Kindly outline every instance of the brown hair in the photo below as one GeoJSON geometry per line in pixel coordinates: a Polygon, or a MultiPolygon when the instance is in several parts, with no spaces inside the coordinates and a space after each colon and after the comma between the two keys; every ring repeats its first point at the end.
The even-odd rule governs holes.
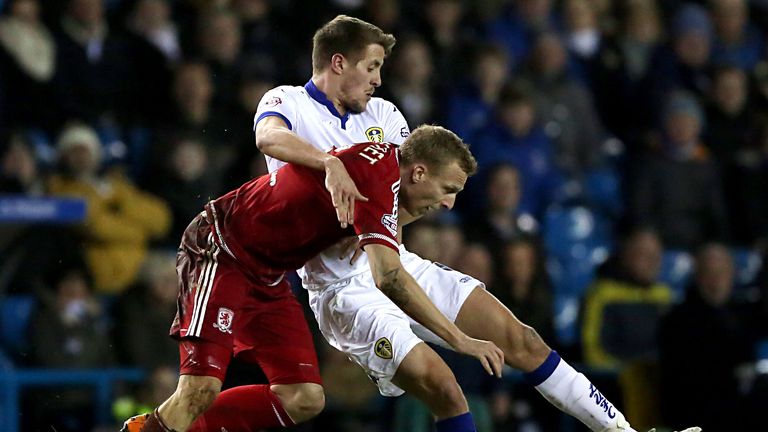
{"type": "Polygon", "coordinates": [[[440,126],[430,125],[421,125],[413,131],[400,148],[401,160],[403,164],[421,162],[433,169],[439,170],[443,167],[457,161],[462,170],[469,176],[473,175],[477,170],[477,162],[471,153],[467,144],[453,132],[440,126]]]}
{"type": "Polygon", "coordinates": [[[313,37],[312,65],[314,72],[322,71],[327,65],[334,54],[339,53],[350,59],[356,58],[367,47],[372,44],[377,44],[383,47],[388,56],[397,41],[392,34],[385,33],[376,26],[360,19],[344,15],[339,15],[324,25],[316,31],[313,37]]]}

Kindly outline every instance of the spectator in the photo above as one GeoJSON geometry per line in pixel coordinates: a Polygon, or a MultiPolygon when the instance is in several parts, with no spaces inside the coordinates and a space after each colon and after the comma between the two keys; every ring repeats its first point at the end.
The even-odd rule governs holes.
{"type": "Polygon", "coordinates": [[[426,123],[432,123],[439,117],[438,110],[439,104],[435,104],[436,98],[435,78],[430,50],[424,40],[417,36],[398,38],[398,49],[393,56],[391,70],[392,76],[387,80],[388,84],[381,97],[393,101],[412,125],[420,125],[426,123]]]}
{"type": "Polygon", "coordinates": [[[207,149],[199,138],[193,135],[186,136],[182,135],[176,138],[167,150],[167,154],[160,156],[163,165],[158,172],[151,176],[152,180],[147,186],[148,190],[167,203],[170,208],[172,219],[171,229],[167,238],[169,247],[174,247],[179,241],[190,220],[196,215],[201,212],[205,203],[222,191],[218,181],[207,168],[209,164],[209,154],[207,149]]]}
{"type": "Polygon", "coordinates": [[[712,47],[713,31],[711,19],[706,9],[699,5],[687,3],[677,11],[672,22],[670,46],[660,55],[656,65],[652,68],[653,74],[653,97],[657,102],[674,89],[682,89],[692,93],[698,98],[702,98],[709,93],[710,85],[710,59],[712,47]]]}
{"type": "Polygon", "coordinates": [[[472,64],[471,77],[469,82],[460,84],[459,88],[448,94],[445,116],[446,126],[464,139],[469,139],[482,129],[491,116],[501,90],[508,78],[510,66],[509,60],[502,48],[495,45],[486,44],[477,47],[473,54],[474,58],[472,64]]]}
{"type": "Polygon", "coordinates": [[[598,111],[607,128],[626,144],[628,151],[634,154],[638,152],[645,136],[649,133],[656,121],[655,114],[657,102],[653,94],[653,69],[663,51],[661,43],[663,32],[661,18],[655,2],[650,1],[625,2],[625,13],[618,34],[606,40],[595,63],[595,76],[592,86],[598,111]]]}
{"type": "Polygon", "coordinates": [[[659,320],[672,301],[672,292],[668,286],[658,282],[662,255],[662,245],[656,232],[640,229],[629,234],[616,255],[612,257],[601,267],[596,281],[589,289],[584,301],[582,336],[585,362],[590,366],[620,368],[636,361],[648,362],[657,360],[658,350],[656,332],[659,320]]]}
{"type": "Polygon", "coordinates": [[[491,254],[484,245],[477,243],[470,243],[463,248],[463,252],[462,259],[457,262],[456,270],[473,277],[489,286],[493,286],[495,278],[494,275],[494,262],[491,254]]]}
{"type": "Polygon", "coordinates": [[[564,20],[566,24],[565,36],[566,46],[574,62],[576,76],[584,83],[591,86],[594,65],[603,43],[602,31],[597,22],[597,11],[590,0],[568,0],[563,4],[564,12],[564,20]]]}
{"type": "Polygon", "coordinates": [[[267,167],[265,158],[255,145],[254,132],[252,126],[255,112],[259,102],[267,91],[274,87],[274,83],[264,75],[257,72],[244,71],[241,77],[238,90],[238,104],[232,118],[239,119],[232,124],[238,125],[231,131],[236,153],[234,159],[229,167],[225,169],[224,182],[224,190],[231,190],[236,188],[251,179],[267,173],[267,167]]]}
{"type": "Polygon", "coordinates": [[[524,85],[508,85],[501,92],[496,110],[496,117],[473,138],[473,152],[478,163],[478,178],[471,186],[482,190],[488,177],[488,173],[492,166],[499,163],[510,163],[519,169],[522,182],[522,194],[520,198],[520,211],[531,214],[537,217],[541,215],[548,204],[552,201],[555,189],[559,182],[560,174],[555,164],[555,156],[551,142],[540,123],[533,95],[524,85]]]}
{"type": "Polygon", "coordinates": [[[488,246],[494,255],[498,255],[504,243],[525,233],[530,233],[537,230],[537,221],[528,213],[524,213],[520,208],[520,202],[522,191],[522,181],[520,172],[513,164],[501,163],[489,169],[487,176],[486,197],[486,205],[484,211],[473,212],[473,217],[466,219],[464,228],[469,239],[488,246]]]}
{"type": "Polygon", "coordinates": [[[175,313],[178,288],[175,254],[158,251],[153,251],[148,254],[143,266],[139,282],[122,294],[115,304],[115,337],[123,364],[148,369],[153,369],[164,366],[176,366],[178,359],[178,346],[167,334],[156,330],[169,327],[175,313]]]}
{"type": "Polygon", "coordinates": [[[724,168],[735,162],[738,156],[748,145],[753,132],[748,101],[748,87],[747,76],[741,69],[730,66],[724,66],[715,70],[713,77],[713,84],[709,99],[710,103],[707,108],[706,113],[707,122],[704,137],[704,142],[714,158],[724,168]]]}
{"type": "Polygon", "coordinates": [[[710,0],[709,5],[715,29],[715,37],[712,54],[712,60],[715,65],[732,65],[747,71],[751,71],[761,59],[763,52],[763,41],[764,35],[749,22],[749,6],[746,0],[710,0]]]}
{"type": "Polygon", "coordinates": [[[446,224],[439,227],[438,240],[440,247],[436,261],[452,268],[457,266],[464,253],[465,241],[464,235],[458,225],[452,224],[446,224]]]}
{"type": "Polygon", "coordinates": [[[210,68],[214,92],[213,103],[216,110],[232,110],[237,104],[237,69],[241,60],[242,35],[240,18],[231,10],[224,8],[211,8],[202,12],[200,16],[199,33],[199,39],[201,55],[210,68]]]}
{"type": "Polygon", "coordinates": [[[170,15],[170,5],[167,0],[137,0],[133,6],[131,13],[127,19],[128,41],[132,51],[132,59],[136,72],[135,83],[141,83],[141,88],[136,89],[135,105],[132,110],[134,122],[156,127],[169,120],[172,105],[169,90],[172,80],[172,68],[181,60],[182,52],[179,32],[170,15]]]}
{"type": "Polygon", "coordinates": [[[551,288],[544,265],[544,260],[533,237],[522,236],[506,242],[503,247],[499,263],[498,281],[493,290],[493,294],[521,320],[537,330],[544,340],[554,340],[554,328],[553,305],[551,288]]]}
{"type": "Polygon", "coordinates": [[[56,125],[56,107],[50,106],[53,95],[53,78],[56,71],[56,45],[53,37],[41,20],[39,0],[12,0],[7,7],[8,13],[0,18],[0,84],[0,93],[4,94],[4,103],[13,108],[2,112],[9,128],[32,127],[40,127],[51,131],[56,125]]]}
{"type": "MultiPolygon", "coordinates": [[[[768,188],[768,126],[765,119],[759,117],[756,121],[759,127],[751,143],[736,154],[733,163],[728,166],[725,178],[727,182],[725,187],[728,206],[730,225],[732,232],[732,240],[738,245],[768,250],[768,200],[765,196],[765,192],[768,188]]],[[[768,266],[768,262],[763,261],[764,268],[768,266]]]]}
{"type": "Polygon", "coordinates": [[[99,292],[120,292],[134,282],[140,266],[144,259],[149,241],[162,238],[167,232],[171,221],[167,205],[158,199],[138,189],[118,172],[101,173],[101,144],[94,131],[86,125],[74,124],[65,128],[59,138],[57,146],[60,171],[48,179],[48,191],[54,195],[79,197],[85,199],[88,212],[85,222],[80,226],[80,234],[86,250],[86,259],[94,279],[94,287],[99,292]]]}
{"type": "Polygon", "coordinates": [[[582,331],[582,344],[586,364],[592,367],[613,368],[619,372],[618,380],[623,396],[626,412],[640,428],[647,429],[658,422],[658,396],[656,392],[658,369],[658,349],[657,330],[661,318],[672,302],[672,290],[664,284],[657,282],[661,265],[662,247],[656,232],[641,229],[632,232],[621,246],[617,254],[603,266],[596,281],[589,289],[584,300],[582,331]]]}
{"type": "Polygon", "coordinates": [[[667,424],[675,428],[694,420],[705,430],[743,430],[746,416],[740,409],[742,405],[735,370],[738,365],[750,359],[751,351],[740,317],[729,302],[733,290],[734,268],[728,249],[720,244],[708,244],[697,254],[694,286],[690,287],[685,301],[673,309],[659,327],[662,374],[662,411],[667,424]]]}
{"type": "Polygon", "coordinates": [[[594,105],[593,99],[587,88],[575,80],[569,73],[567,52],[560,38],[553,32],[544,32],[539,35],[534,44],[528,61],[527,80],[532,84],[537,104],[537,110],[541,118],[541,122],[553,144],[556,165],[568,173],[577,177],[602,163],[603,130],[594,105]]]}
{"type": "Polygon", "coordinates": [[[466,74],[470,69],[470,65],[461,60],[466,55],[467,47],[473,39],[469,26],[464,25],[464,18],[466,14],[466,7],[463,1],[457,0],[428,0],[423,7],[424,19],[420,32],[424,37],[430,49],[435,70],[440,72],[435,75],[435,86],[442,89],[449,89],[460,80],[462,74],[466,74]]]}
{"type": "Polygon", "coordinates": [[[64,119],[78,119],[93,124],[116,121],[129,116],[128,107],[132,106],[132,98],[141,91],[129,91],[129,84],[134,83],[130,52],[125,41],[118,37],[108,26],[104,8],[103,0],[68,0],[66,12],[61,18],[61,30],[57,36],[57,52],[55,84],[57,95],[56,103],[63,109],[64,119]]]}
{"type": "Polygon", "coordinates": [[[408,225],[405,229],[403,242],[409,251],[427,260],[433,261],[439,261],[441,246],[439,238],[440,228],[436,225],[432,223],[424,221],[421,221],[408,225]]]}
{"type": "Polygon", "coordinates": [[[695,99],[689,93],[679,92],[670,96],[662,112],[663,128],[661,148],[653,155],[640,162],[639,170],[634,180],[631,211],[637,225],[654,227],[659,233],[665,246],[671,248],[692,250],[707,241],[726,238],[727,234],[725,206],[719,174],[706,149],[701,143],[700,135],[704,122],[704,114],[695,99]]]}
{"type": "Polygon", "coordinates": [[[509,56],[513,59],[524,59],[528,57],[532,50],[538,34],[545,31],[554,31],[556,27],[553,0],[521,0],[508,3],[507,10],[502,12],[498,18],[490,22],[486,30],[489,38],[494,41],[503,44],[509,56]]]}
{"type": "MultiPolygon", "coordinates": [[[[53,225],[35,225],[25,226],[21,224],[13,229],[5,229],[0,239],[0,275],[0,293],[31,293],[36,291],[43,285],[42,276],[56,269],[68,267],[82,262],[81,251],[78,247],[77,238],[69,227],[61,227],[53,225]],[[61,250],[67,250],[67,254],[62,256],[61,250]]],[[[45,181],[31,145],[24,135],[16,133],[11,136],[7,147],[0,157],[0,194],[25,195],[29,197],[40,197],[45,191],[45,181]]]]}
{"type": "Polygon", "coordinates": [[[0,193],[9,194],[21,194],[31,196],[37,196],[42,195],[44,188],[39,166],[35,158],[34,150],[31,145],[22,134],[16,133],[11,136],[7,147],[0,158],[0,193]]]}
{"type": "MultiPolygon", "coordinates": [[[[61,368],[74,369],[107,367],[113,363],[113,357],[102,310],[92,290],[92,285],[86,270],[79,268],[69,268],[52,275],[50,282],[51,291],[41,299],[41,305],[31,320],[32,325],[30,338],[32,349],[31,364],[44,368],[61,368]]],[[[90,388],[57,388],[52,391],[35,393],[34,402],[27,413],[33,414],[25,423],[25,430],[40,430],[53,427],[57,430],[71,432],[89,430],[93,427],[91,415],[93,394],[90,388]]]]}
{"type": "MultiPolygon", "coordinates": [[[[171,137],[179,133],[197,134],[203,137],[212,157],[209,169],[217,173],[221,172],[232,163],[235,153],[234,142],[235,138],[231,132],[233,126],[230,120],[232,111],[218,110],[212,104],[214,91],[211,70],[206,63],[195,61],[187,61],[180,64],[176,68],[172,91],[175,108],[174,119],[163,135],[171,137]]],[[[155,156],[155,163],[159,162],[155,156]]]]}

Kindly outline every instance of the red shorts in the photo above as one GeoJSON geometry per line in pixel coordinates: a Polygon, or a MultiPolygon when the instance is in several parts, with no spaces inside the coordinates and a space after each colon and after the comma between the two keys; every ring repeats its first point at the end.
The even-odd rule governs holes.
{"type": "Polygon", "coordinates": [[[181,374],[213,376],[223,380],[230,360],[233,355],[248,362],[256,363],[263,369],[271,384],[321,383],[317,358],[312,339],[302,308],[290,289],[290,284],[284,279],[275,284],[260,280],[248,272],[214,242],[211,227],[202,213],[193,220],[184,234],[177,258],[177,270],[180,285],[177,314],[170,331],[171,336],[180,340],[181,374]]]}

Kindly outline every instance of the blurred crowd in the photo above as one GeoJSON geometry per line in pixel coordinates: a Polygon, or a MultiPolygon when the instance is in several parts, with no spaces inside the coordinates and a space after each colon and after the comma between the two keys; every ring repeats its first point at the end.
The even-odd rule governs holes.
{"type": "MultiPolygon", "coordinates": [[[[339,12],[363,18],[394,34],[399,40],[383,69],[383,85],[375,93],[399,106],[412,128],[424,123],[444,124],[470,144],[480,166],[453,210],[407,227],[404,243],[413,252],[476,277],[524,322],[535,327],[547,342],[588,366],[635,425],[703,426],[707,431],[742,430],[759,421],[757,407],[768,406],[768,207],[768,2],[760,0],[423,0],[0,0],[0,195],[79,197],[87,202],[87,216],[81,224],[5,227],[0,238],[0,295],[30,297],[35,304],[24,339],[15,346],[0,346],[8,360],[20,367],[85,368],[136,366],[152,372],[138,390],[127,387],[115,402],[115,421],[152,406],[173,388],[178,362],[177,344],[165,335],[176,308],[175,248],[185,227],[207,200],[267,171],[253,138],[253,114],[264,92],[277,85],[303,85],[311,76],[311,34],[339,12]]],[[[358,367],[317,339],[328,400],[326,412],[303,429],[319,431],[428,431],[429,413],[408,397],[384,401],[358,367]]],[[[504,381],[489,381],[475,363],[441,350],[455,370],[482,431],[551,431],[565,427],[551,407],[510,373],[504,381]]],[[[89,390],[68,388],[25,395],[24,431],[55,424],[58,431],[93,428],[89,390]]],[[[230,383],[259,379],[258,373],[235,363],[230,383]]]]}

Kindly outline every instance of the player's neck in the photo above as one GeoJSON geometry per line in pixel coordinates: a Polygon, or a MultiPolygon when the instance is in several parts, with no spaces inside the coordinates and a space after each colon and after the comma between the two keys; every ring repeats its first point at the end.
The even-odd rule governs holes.
{"type": "Polygon", "coordinates": [[[341,103],[340,96],[340,83],[327,73],[323,72],[313,75],[312,80],[318,90],[325,94],[326,98],[331,101],[341,116],[345,115],[347,110],[345,106],[341,103]]]}

